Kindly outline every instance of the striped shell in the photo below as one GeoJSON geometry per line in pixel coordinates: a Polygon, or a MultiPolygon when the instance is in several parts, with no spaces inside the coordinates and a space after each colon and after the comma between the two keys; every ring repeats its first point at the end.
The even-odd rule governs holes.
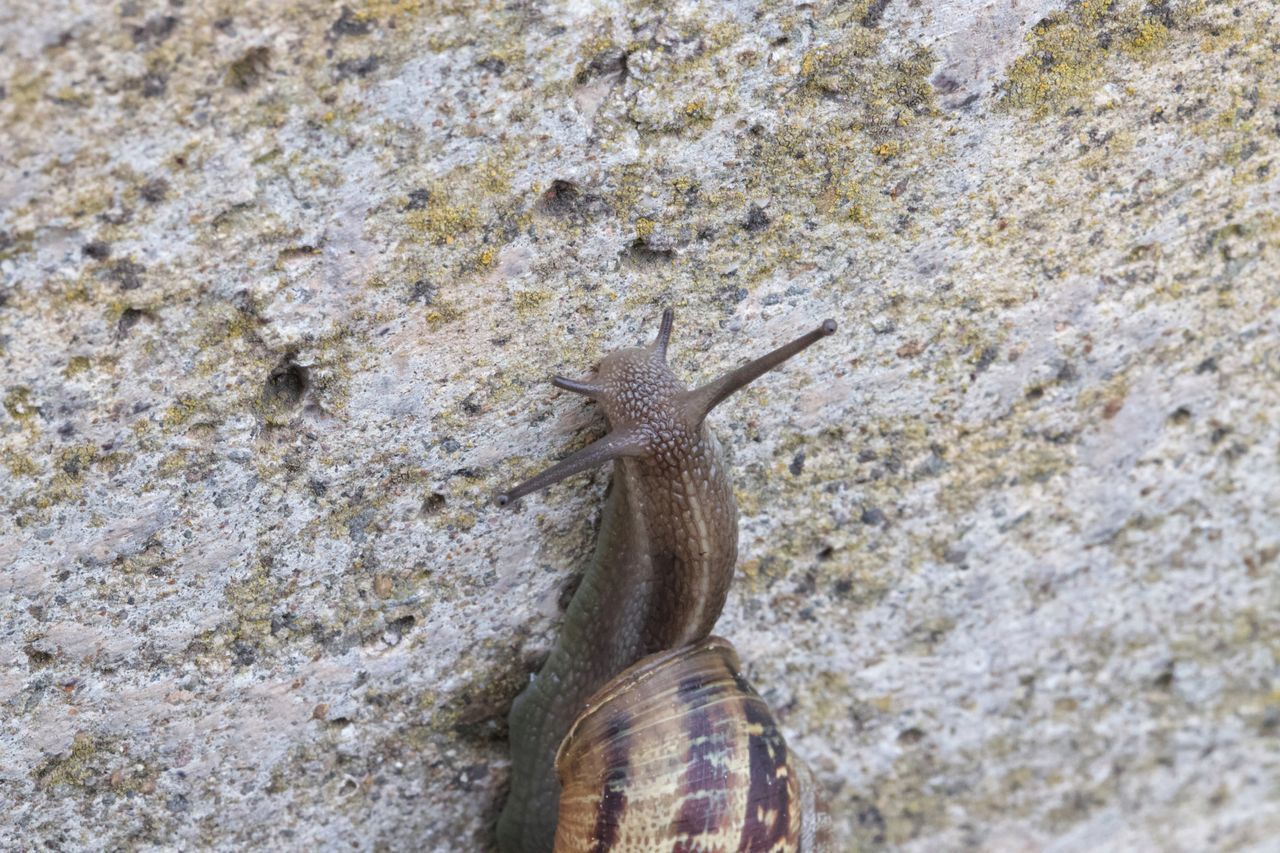
{"type": "Polygon", "coordinates": [[[735,649],[722,638],[710,637],[696,644],[650,656],[622,672],[593,696],[560,746],[555,766],[562,785],[555,852],[576,851],[787,851],[796,853],[827,850],[829,817],[819,800],[811,773],[788,749],[768,707],[742,675],[735,649]]]}

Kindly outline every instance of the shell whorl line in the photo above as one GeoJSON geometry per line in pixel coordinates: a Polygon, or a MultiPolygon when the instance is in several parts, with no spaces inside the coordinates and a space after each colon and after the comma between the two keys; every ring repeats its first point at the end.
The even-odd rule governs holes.
{"type": "Polygon", "coordinates": [[[560,746],[555,766],[563,786],[555,853],[598,851],[708,850],[791,851],[802,853],[827,849],[830,820],[807,768],[789,751],[770,710],[742,674],[736,651],[723,638],[711,637],[699,643],[647,657],[620,674],[592,697],[560,746]]]}

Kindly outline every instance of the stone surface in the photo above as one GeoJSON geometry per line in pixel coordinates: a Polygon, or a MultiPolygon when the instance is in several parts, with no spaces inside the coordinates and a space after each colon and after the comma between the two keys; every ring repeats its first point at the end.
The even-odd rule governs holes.
{"type": "Polygon", "coordinates": [[[7,3],[0,10],[0,742],[0,847],[486,849],[506,781],[504,712],[553,636],[562,596],[587,556],[607,471],[580,477],[500,513],[485,498],[590,438],[602,427],[587,405],[547,385],[549,373],[583,374],[603,351],[651,336],[662,304],[676,306],[675,365],[694,382],[831,315],[844,330],[716,412],[742,506],[741,569],[720,626],[837,808],[837,835],[848,849],[1260,849],[1280,834],[1280,286],[1280,115],[1276,2],[867,0],[846,3],[448,2],[7,3]]]}

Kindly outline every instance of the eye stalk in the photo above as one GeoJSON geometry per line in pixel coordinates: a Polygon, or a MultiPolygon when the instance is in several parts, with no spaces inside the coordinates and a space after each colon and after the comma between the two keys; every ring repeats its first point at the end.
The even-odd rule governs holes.
{"type": "MultiPolygon", "coordinates": [[[[675,403],[686,422],[695,426],[701,424],[709,412],[734,393],[819,340],[834,333],[837,328],[835,320],[827,319],[814,329],[784,345],[698,388],[680,394],[675,403]]],[[[496,495],[494,501],[499,506],[506,506],[523,496],[551,485],[572,475],[622,457],[644,455],[646,448],[644,422],[616,423],[613,430],[600,439],[510,490],[496,495]]],[[[554,376],[551,383],[561,389],[601,401],[609,390],[591,382],[554,376]]],[[[673,324],[673,311],[668,307],[663,313],[659,330],[650,350],[665,360],[673,324]]]]}
{"type": "Polygon", "coordinates": [[[651,348],[661,357],[665,360],[668,346],[673,325],[674,314],[672,309],[668,307],[663,312],[658,333],[651,348]]]}
{"type": "Polygon", "coordinates": [[[837,325],[833,319],[826,319],[818,327],[782,346],[684,395],[682,406],[692,422],[701,422],[710,411],[734,393],[821,339],[835,333],[837,325]]]}
{"type": "Polygon", "coordinates": [[[587,382],[572,379],[558,375],[553,377],[552,382],[554,386],[567,391],[589,397],[594,399],[602,393],[601,389],[587,382]]]}

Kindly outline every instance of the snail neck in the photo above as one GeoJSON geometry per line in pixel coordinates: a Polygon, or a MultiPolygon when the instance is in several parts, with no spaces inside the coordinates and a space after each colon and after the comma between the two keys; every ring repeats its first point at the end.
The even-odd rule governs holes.
{"type": "Polygon", "coordinates": [[[512,745],[512,789],[498,827],[500,848],[507,852],[532,853],[552,850],[560,787],[554,768],[555,751],[590,696],[618,673],[650,653],[696,641],[709,634],[723,606],[736,559],[737,511],[717,441],[701,426],[694,437],[674,438],[664,454],[617,461],[593,560],[570,603],[557,642],[541,671],[515,702],[509,719],[512,745]]]}
{"type": "Polygon", "coordinates": [[[737,555],[737,509],[718,441],[704,425],[692,429],[676,428],[652,455],[619,461],[620,479],[631,485],[631,515],[648,535],[647,565],[637,565],[630,571],[647,576],[648,605],[639,630],[638,657],[699,640],[709,634],[724,604],[737,555]]]}

